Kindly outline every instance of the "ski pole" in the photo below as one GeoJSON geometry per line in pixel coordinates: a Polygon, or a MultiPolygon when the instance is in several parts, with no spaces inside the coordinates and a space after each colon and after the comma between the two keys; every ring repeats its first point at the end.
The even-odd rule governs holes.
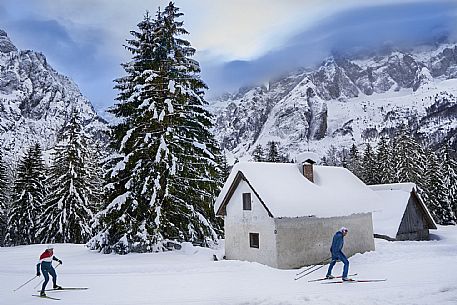
{"type": "MultiPolygon", "coordinates": [[[[34,288],[35,290],[42,282],[43,284],[44,279],[40,281],[34,288]]],[[[59,267],[61,264],[59,264],[61,263],[57,264],[55,268],[59,267]]]]}
{"type": "Polygon", "coordinates": [[[320,262],[315,265],[312,266],[306,269],[301,271],[302,272],[297,273],[296,276],[297,276],[309,270],[310,270],[318,265],[320,265],[324,263],[330,259],[332,258],[330,257],[328,258],[327,258],[320,262]]]}
{"type": "Polygon", "coordinates": [[[305,276],[310,274],[320,269],[326,265],[322,265],[317,268],[306,273],[299,276],[294,279],[295,280],[301,279],[302,277],[306,277],[305,276]]]}
{"type": "Polygon", "coordinates": [[[38,276],[35,276],[29,280],[17,288],[12,291],[14,292],[18,290],[33,280],[38,276]]]}
{"type": "Polygon", "coordinates": [[[322,265],[317,268],[306,273],[301,275],[301,276],[296,277],[294,280],[297,280],[316,271],[324,267],[325,266],[327,265],[322,265]]]}

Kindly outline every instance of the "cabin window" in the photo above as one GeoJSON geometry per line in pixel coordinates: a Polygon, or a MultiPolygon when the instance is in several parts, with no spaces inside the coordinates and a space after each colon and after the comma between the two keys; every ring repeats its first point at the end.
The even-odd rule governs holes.
{"type": "Polygon", "coordinates": [[[251,193],[243,193],[243,210],[251,210],[251,193]]]}
{"type": "Polygon", "coordinates": [[[259,248],[259,234],[257,233],[249,233],[250,245],[251,248],[259,248]]]}

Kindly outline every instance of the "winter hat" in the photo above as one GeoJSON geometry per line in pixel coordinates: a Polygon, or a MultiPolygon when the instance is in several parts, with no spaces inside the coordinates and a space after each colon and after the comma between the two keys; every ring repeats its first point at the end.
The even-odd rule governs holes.
{"type": "Polygon", "coordinates": [[[46,250],[53,250],[53,246],[49,244],[48,246],[47,244],[46,250]]]}
{"type": "Polygon", "coordinates": [[[345,227],[341,227],[340,231],[343,232],[348,232],[348,229],[345,227]]]}

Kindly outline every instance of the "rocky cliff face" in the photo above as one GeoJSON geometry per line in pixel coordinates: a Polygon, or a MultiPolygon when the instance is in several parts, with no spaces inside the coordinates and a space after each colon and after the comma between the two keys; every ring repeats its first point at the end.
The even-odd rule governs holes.
{"type": "Polygon", "coordinates": [[[376,142],[382,134],[391,134],[401,124],[408,124],[418,137],[429,145],[437,145],[447,139],[454,139],[457,125],[456,114],[457,76],[457,45],[448,44],[412,51],[393,51],[385,55],[360,58],[330,57],[313,70],[301,70],[262,86],[244,90],[234,95],[229,95],[210,103],[210,108],[216,117],[215,132],[223,147],[235,157],[249,159],[253,149],[258,144],[265,145],[269,140],[278,141],[292,156],[301,151],[311,149],[323,154],[331,146],[343,146],[367,142],[376,142]]]}
{"type": "Polygon", "coordinates": [[[0,30],[0,145],[7,158],[17,158],[28,146],[37,142],[41,144],[44,150],[52,148],[56,141],[57,134],[65,124],[73,108],[79,110],[86,131],[95,137],[100,137],[103,130],[106,130],[106,122],[99,117],[89,101],[83,97],[75,83],[69,78],[58,73],[48,64],[44,55],[30,50],[22,51],[17,50],[4,31],[0,30]]]}
{"type": "Polygon", "coordinates": [[[2,53],[17,52],[17,49],[12,43],[8,37],[6,32],[0,29],[0,52],[2,53]]]}

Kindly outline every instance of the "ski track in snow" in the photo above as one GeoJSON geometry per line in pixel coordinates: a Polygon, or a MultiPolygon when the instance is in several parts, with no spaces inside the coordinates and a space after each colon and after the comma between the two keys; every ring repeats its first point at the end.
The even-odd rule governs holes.
{"type": "MultiPolygon", "coordinates": [[[[31,296],[39,289],[33,289],[43,277],[38,278],[14,293],[15,288],[34,276],[35,268],[39,256],[45,245],[37,245],[0,248],[0,256],[4,263],[0,275],[2,286],[0,290],[0,304],[11,305],[46,304],[50,303],[70,305],[113,305],[186,304],[215,305],[296,305],[301,304],[326,305],[331,304],[346,305],[427,305],[432,304],[457,305],[457,226],[441,227],[431,232],[439,239],[425,242],[389,242],[376,239],[376,251],[352,256],[350,260],[350,272],[359,274],[353,278],[366,279],[388,278],[386,282],[370,283],[348,283],[322,285],[320,281],[311,283],[307,280],[324,276],[326,272],[324,268],[299,280],[294,280],[297,270],[279,270],[256,263],[237,261],[212,261],[212,254],[223,255],[223,249],[213,250],[196,247],[172,252],[151,254],[105,255],[90,251],[82,245],[66,244],[55,245],[55,255],[64,262],[57,270],[59,284],[65,287],[90,287],[82,291],[52,291],[47,294],[62,299],[58,301],[35,298],[31,296]]],[[[342,264],[338,263],[334,270],[335,276],[342,272],[342,264]]],[[[348,234],[347,238],[357,238],[348,234]]]]}

